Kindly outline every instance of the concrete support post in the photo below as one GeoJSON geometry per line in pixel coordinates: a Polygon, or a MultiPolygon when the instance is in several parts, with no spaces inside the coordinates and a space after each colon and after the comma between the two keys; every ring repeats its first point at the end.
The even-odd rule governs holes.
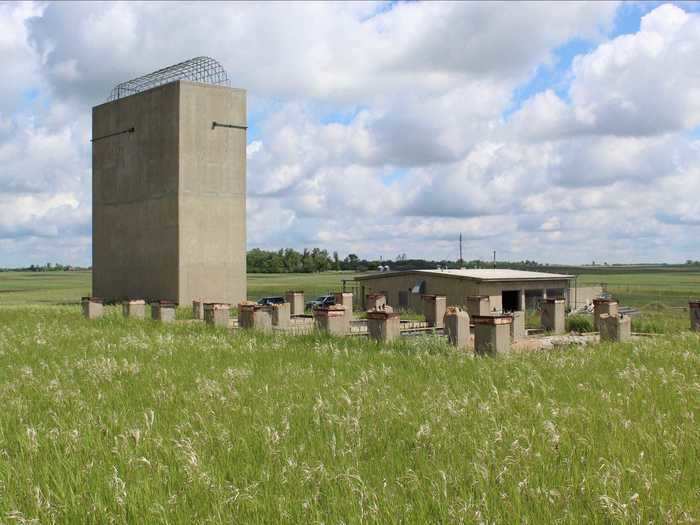
{"type": "Polygon", "coordinates": [[[129,318],[144,319],[145,317],[146,304],[144,300],[139,300],[134,299],[123,301],[122,306],[123,317],[129,318]]]}
{"type": "Polygon", "coordinates": [[[346,314],[349,321],[352,317],[353,307],[353,294],[349,292],[337,292],[334,294],[335,298],[335,304],[344,306],[346,314]]]}
{"type": "Polygon", "coordinates": [[[256,303],[248,301],[238,304],[238,322],[239,328],[259,330],[265,332],[270,332],[272,329],[272,321],[271,308],[268,306],[260,305],[256,303]]]}
{"type": "Polygon", "coordinates": [[[228,328],[230,317],[230,305],[219,303],[206,303],[204,306],[204,320],[206,324],[224,328],[228,328]]]}
{"type": "Polygon", "coordinates": [[[618,314],[618,302],[613,299],[597,298],[593,300],[594,309],[593,326],[595,331],[599,331],[599,317],[604,314],[614,316],[618,314]]]}
{"type": "Polygon", "coordinates": [[[104,314],[104,307],[102,298],[92,297],[83,297],[81,300],[82,312],[83,316],[88,319],[96,319],[100,317],[104,314]]]}
{"type": "Polygon", "coordinates": [[[369,293],[366,297],[366,309],[369,311],[378,309],[385,305],[386,305],[386,297],[384,293],[369,293]]]}
{"type": "Polygon", "coordinates": [[[321,331],[327,332],[332,335],[342,336],[349,332],[348,312],[343,305],[332,305],[330,306],[318,308],[313,311],[315,327],[321,331]]]}
{"type": "Polygon", "coordinates": [[[165,323],[171,323],[175,321],[176,317],[176,303],[169,301],[160,301],[151,303],[151,316],[153,320],[165,323]]]}
{"type": "Polygon", "coordinates": [[[519,310],[524,312],[525,310],[526,312],[526,294],[524,289],[520,290],[519,291],[519,310]]]}
{"type": "Polygon", "coordinates": [[[423,305],[423,309],[426,321],[429,325],[438,328],[442,328],[444,325],[444,318],[447,307],[446,300],[447,302],[446,296],[432,295],[422,295],[423,305]]]}
{"type": "Polygon", "coordinates": [[[290,315],[303,315],[305,310],[304,297],[304,291],[288,291],[286,294],[286,302],[290,304],[290,315]]]}
{"type": "Polygon", "coordinates": [[[272,326],[281,329],[288,329],[291,322],[291,303],[286,302],[284,303],[271,305],[271,320],[272,326]]]}
{"type": "Polygon", "coordinates": [[[377,310],[367,312],[367,320],[368,336],[372,339],[387,343],[395,340],[400,337],[400,314],[387,311],[377,310]]]}
{"type": "Polygon", "coordinates": [[[197,320],[204,320],[204,302],[200,300],[193,300],[192,305],[192,310],[193,318],[197,320]]]}
{"type": "Polygon", "coordinates": [[[631,339],[631,317],[617,314],[613,315],[605,314],[600,314],[599,323],[600,340],[605,341],[624,342],[631,339]]]}
{"type": "Polygon", "coordinates": [[[454,307],[448,307],[444,315],[444,330],[450,344],[458,348],[466,349],[470,343],[470,318],[467,312],[454,307]]]}
{"type": "Polygon", "coordinates": [[[489,296],[485,296],[471,296],[467,297],[467,310],[470,316],[470,317],[479,316],[486,316],[491,313],[490,308],[490,300],[489,296]]]}
{"type": "Polygon", "coordinates": [[[690,327],[692,331],[700,332],[700,299],[695,301],[689,301],[690,327]]]}
{"type": "Polygon", "coordinates": [[[476,316],[472,318],[475,325],[475,353],[482,355],[492,355],[509,352],[511,345],[510,325],[513,319],[509,316],[476,316]]]}
{"type": "Polygon", "coordinates": [[[525,319],[525,311],[514,311],[509,314],[512,319],[510,330],[511,340],[514,341],[524,339],[526,336],[525,319]]]}
{"type": "Polygon", "coordinates": [[[542,298],[543,300],[547,300],[548,298],[547,294],[547,290],[545,287],[542,291],[542,298]]]}
{"type": "Polygon", "coordinates": [[[560,334],[565,333],[566,329],[565,324],[565,299],[545,299],[542,304],[541,319],[541,327],[546,331],[556,334],[560,334]]]}

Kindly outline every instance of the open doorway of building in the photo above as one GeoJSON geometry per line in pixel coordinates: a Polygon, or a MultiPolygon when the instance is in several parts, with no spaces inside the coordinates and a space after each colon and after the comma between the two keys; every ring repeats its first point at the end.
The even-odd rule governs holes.
{"type": "Polygon", "coordinates": [[[517,311],[520,307],[519,302],[519,297],[520,293],[519,290],[507,291],[503,290],[502,293],[502,310],[505,312],[517,311]]]}

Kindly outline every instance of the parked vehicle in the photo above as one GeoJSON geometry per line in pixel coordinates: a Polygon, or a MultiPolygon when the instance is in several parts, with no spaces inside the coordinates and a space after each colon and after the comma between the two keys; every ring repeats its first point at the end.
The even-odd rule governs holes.
{"type": "Polygon", "coordinates": [[[306,303],[306,309],[314,309],[320,307],[330,306],[335,304],[335,295],[324,295],[316,298],[316,299],[306,303]]]}
{"type": "Polygon", "coordinates": [[[266,305],[281,304],[285,302],[285,298],[281,296],[271,296],[267,297],[264,297],[258,300],[258,304],[262,305],[266,305]]]}

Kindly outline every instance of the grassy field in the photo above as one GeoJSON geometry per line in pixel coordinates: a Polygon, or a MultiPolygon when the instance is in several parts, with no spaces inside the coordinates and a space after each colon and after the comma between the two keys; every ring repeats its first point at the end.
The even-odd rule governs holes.
{"type": "MultiPolygon", "coordinates": [[[[78,303],[81,297],[91,294],[91,272],[85,272],[0,272],[0,304],[63,304],[78,303]]],[[[288,290],[304,290],[308,299],[341,289],[343,279],[351,279],[357,274],[353,272],[327,272],[318,274],[248,274],[248,294],[250,299],[258,299],[263,296],[272,295],[281,295],[288,290]]]]}
{"type": "Polygon", "coordinates": [[[428,522],[515,523],[695,522],[700,519],[700,336],[688,332],[635,343],[517,354],[494,359],[475,359],[471,354],[455,351],[436,338],[417,338],[384,348],[363,340],[310,336],[293,338],[221,331],[187,323],[174,326],[122,319],[116,307],[98,322],[85,321],[74,306],[12,306],[0,308],[0,521],[11,523],[251,523],[424,523],[428,522]]]}
{"type": "Polygon", "coordinates": [[[676,271],[640,272],[631,271],[627,273],[600,273],[580,275],[577,280],[579,285],[605,283],[609,291],[625,305],[641,307],[656,303],[668,306],[687,306],[688,300],[700,298],[700,272],[687,271],[683,272],[676,271]]]}

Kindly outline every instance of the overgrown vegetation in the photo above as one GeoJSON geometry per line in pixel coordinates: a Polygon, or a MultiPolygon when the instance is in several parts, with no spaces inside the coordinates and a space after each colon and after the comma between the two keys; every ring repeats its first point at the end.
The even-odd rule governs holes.
{"type": "Polygon", "coordinates": [[[569,332],[575,332],[579,333],[592,332],[593,330],[593,324],[591,316],[579,315],[571,315],[566,318],[566,330],[569,332]]]}
{"type": "Polygon", "coordinates": [[[0,515],[9,522],[198,523],[483,522],[487,523],[688,522],[700,519],[698,452],[700,395],[700,337],[689,332],[627,344],[565,349],[482,359],[452,349],[436,338],[417,338],[386,348],[358,338],[293,337],[234,334],[188,323],[172,326],[122,319],[116,307],[96,323],[81,319],[78,307],[0,307],[0,515]]]}

